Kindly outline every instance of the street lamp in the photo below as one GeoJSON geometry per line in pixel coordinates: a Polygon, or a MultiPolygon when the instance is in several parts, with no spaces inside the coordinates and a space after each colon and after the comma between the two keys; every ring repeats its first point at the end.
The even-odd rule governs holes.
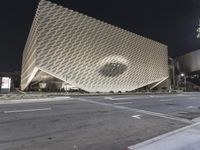
{"type": "Polygon", "coordinates": [[[200,38],[200,20],[199,22],[199,26],[197,30],[197,38],[200,38]]]}
{"type": "Polygon", "coordinates": [[[184,79],[184,83],[185,89],[186,92],[186,75],[183,73],[181,73],[181,77],[185,78],[184,79]]]}
{"type": "Polygon", "coordinates": [[[184,77],[186,75],[183,73],[181,73],[181,77],[184,77]]]}

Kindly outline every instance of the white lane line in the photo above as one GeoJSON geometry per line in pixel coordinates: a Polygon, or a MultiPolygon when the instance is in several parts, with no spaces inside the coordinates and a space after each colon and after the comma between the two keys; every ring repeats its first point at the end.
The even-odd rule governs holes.
{"type": "Polygon", "coordinates": [[[52,109],[50,108],[43,108],[39,109],[34,109],[20,110],[15,110],[7,111],[3,111],[3,113],[15,113],[26,112],[30,112],[43,111],[47,111],[52,109]]]}
{"type": "Polygon", "coordinates": [[[107,99],[112,100],[112,97],[104,97],[104,99],[107,99]]]}
{"type": "Polygon", "coordinates": [[[189,106],[185,108],[191,109],[196,108],[195,106],[194,106],[189,106]]]}
{"type": "Polygon", "coordinates": [[[173,99],[163,99],[159,101],[163,102],[168,101],[173,101],[173,99]]]}
{"type": "Polygon", "coordinates": [[[55,97],[55,99],[68,99],[72,97],[65,96],[61,96],[59,97],[55,97]]]}
{"type": "Polygon", "coordinates": [[[162,98],[171,97],[173,96],[160,95],[149,95],[149,97],[154,98],[162,98]]]}
{"type": "Polygon", "coordinates": [[[188,99],[200,99],[200,97],[191,97],[188,99]]]}
{"type": "Polygon", "coordinates": [[[115,105],[119,105],[128,104],[132,104],[132,102],[120,102],[118,103],[114,103],[115,105]]]}
{"type": "Polygon", "coordinates": [[[130,99],[136,99],[136,97],[123,97],[119,98],[115,98],[110,100],[117,100],[130,99]]]}
{"type": "Polygon", "coordinates": [[[135,115],[131,117],[138,119],[141,119],[141,115],[135,115]]]}
{"type": "Polygon", "coordinates": [[[138,99],[146,99],[150,97],[125,97],[115,98],[109,97],[105,97],[103,98],[109,100],[113,101],[117,101],[127,99],[131,100],[138,99]]]}

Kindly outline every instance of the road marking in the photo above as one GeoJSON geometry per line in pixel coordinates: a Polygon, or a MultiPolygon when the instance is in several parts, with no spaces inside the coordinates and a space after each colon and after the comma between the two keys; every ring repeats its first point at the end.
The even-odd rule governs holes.
{"type": "MultiPolygon", "coordinates": [[[[123,97],[119,98],[115,98],[110,100],[117,100],[130,99],[136,99],[136,97],[123,97]]],[[[138,98],[138,97],[137,96],[137,98],[138,98]]]]}
{"type": "Polygon", "coordinates": [[[163,99],[159,101],[163,102],[168,101],[173,101],[173,99],[163,99]]]}
{"type": "Polygon", "coordinates": [[[115,101],[127,99],[133,100],[136,99],[146,99],[150,97],[122,97],[116,98],[108,97],[104,97],[104,99],[115,101]]]}
{"type": "Polygon", "coordinates": [[[166,114],[165,114],[154,112],[149,111],[145,110],[138,109],[134,108],[128,107],[117,105],[107,103],[101,102],[99,102],[91,100],[81,98],[77,98],[73,100],[77,100],[79,101],[91,103],[100,105],[105,106],[116,108],[120,109],[127,110],[134,112],[140,113],[142,114],[154,116],[162,118],[174,120],[179,121],[186,123],[190,123],[190,124],[194,122],[187,119],[177,117],[166,114]]]}
{"type": "Polygon", "coordinates": [[[104,97],[104,99],[107,99],[112,100],[112,97],[104,97]]]}
{"type": "Polygon", "coordinates": [[[131,117],[138,119],[142,119],[141,118],[140,116],[142,115],[135,115],[131,117]]]}
{"type": "Polygon", "coordinates": [[[171,98],[171,95],[149,95],[149,97],[154,98],[158,98],[169,97],[170,96],[171,98]]]}
{"type": "Polygon", "coordinates": [[[55,99],[68,99],[72,97],[67,97],[69,96],[65,97],[67,96],[62,96],[58,97],[55,97],[55,99]]]}
{"type": "Polygon", "coordinates": [[[30,112],[43,111],[47,111],[52,109],[50,108],[43,108],[39,109],[34,109],[20,110],[15,110],[7,111],[3,111],[3,113],[15,113],[26,112],[30,112]]]}
{"type": "Polygon", "coordinates": [[[189,109],[196,108],[195,106],[187,106],[189,107],[185,107],[189,109]]]}
{"type": "Polygon", "coordinates": [[[200,99],[199,97],[191,97],[188,99],[200,99]]]}
{"type": "Polygon", "coordinates": [[[132,104],[132,102],[120,102],[118,103],[114,103],[115,105],[119,105],[128,104],[132,104]]]}

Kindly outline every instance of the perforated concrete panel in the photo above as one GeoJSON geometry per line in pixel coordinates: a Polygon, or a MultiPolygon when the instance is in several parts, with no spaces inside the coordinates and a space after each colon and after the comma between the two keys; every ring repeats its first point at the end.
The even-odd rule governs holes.
{"type": "Polygon", "coordinates": [[[95,19],[47,1],[42,0],[39,4],[27,42],[23,56],[22,79],[21,84],[21,88],[24,89],[28,86],[38,70],[43,71],[63,81],[87,91],[93,92],[126,91],[134,90],[143,86],[161,81],[168,77],[168,61],[167,46],[119,28],[95,19]]]}

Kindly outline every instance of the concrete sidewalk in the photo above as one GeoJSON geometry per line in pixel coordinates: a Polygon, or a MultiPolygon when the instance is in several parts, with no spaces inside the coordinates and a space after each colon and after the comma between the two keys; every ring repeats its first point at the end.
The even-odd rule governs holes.
{"type": "Polygon", "coordinates": [[[128,147],[128,150],[200,150],[200,122],[188,126],[174,131],[173,131],[163,135],[157,137],[135,145],[128,147]]]}

